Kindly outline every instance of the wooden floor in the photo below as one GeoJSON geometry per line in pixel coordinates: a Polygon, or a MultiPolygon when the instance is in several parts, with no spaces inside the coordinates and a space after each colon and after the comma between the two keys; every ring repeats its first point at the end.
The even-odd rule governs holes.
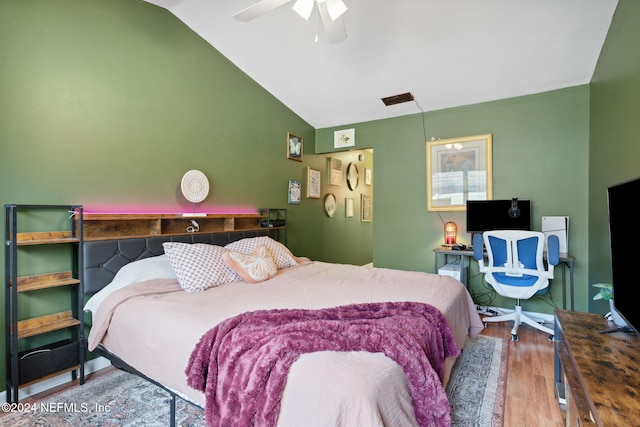
{"type": "MultiPolygon", "coordinates": [[[[548,335],[525,325],[520,326],[518,331],[519,341],[515,342],[511,341],[511,323],[491,323],[480,333],[483,335],[508,339],[509,351],[509,360],[504,420],[504,427],[555,427],[564,426],[563,413],[554,394],[553,343],[548,340],[548,335]]],[[[22,401],[33,401],[60,390],[66,386],[60,386],[54,389],[22,401]]],[[[115,368],[110,367],[91,375],[96,376],[115,368]]]]}
{"type": "Polygon", "coordinates": [[[553,342],[548,340],[548,335],[527,325],[521,325],[518,329],[519,342],[511,341],[511,329],[513,324],[508,322],[488,323],[481,333],[483,335],[508,339],[509,351],[509,360],[504,419],[504,427],[532,427],[542,426],[549,427],[564,426],[564,413],[561,409],[554,392],[554,375],[553,342]]]}

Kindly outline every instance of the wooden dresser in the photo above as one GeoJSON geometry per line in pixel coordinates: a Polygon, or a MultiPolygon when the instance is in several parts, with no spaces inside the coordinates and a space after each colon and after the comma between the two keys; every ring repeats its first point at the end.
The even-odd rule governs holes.
{"type": "Polygon", "coordinates": [[[604,334],[599,332],[616,327],[613,323],[606,321],[602,315],[561,310],[556,310],[555,330],[556,381],[562,382],[559,394],[564,393],[566,400],[566,426],[633,426],[640,425],[640,337],[634,333],[619,332],[604,334]]]}

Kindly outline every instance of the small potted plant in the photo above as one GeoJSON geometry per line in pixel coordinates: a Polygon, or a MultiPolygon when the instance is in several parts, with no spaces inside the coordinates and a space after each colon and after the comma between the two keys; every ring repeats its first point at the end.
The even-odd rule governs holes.
{"type": "Polygon", "coordinates": [[[591,286],[599,288],[599,292],[594,295],[593,300],[605,300],[609,302],[610,312],[605,316],[609,318],[609,313],[612,319],[616,325],[622,327],[627,326],[626,322],[622,319],[618,312],[615,309],[613,299],[613,287],[612,283],[598,283],[591,286]]]}
{"type": "Polygon", "coordinates": [[[611,301],[613,299],[612,284],[610,283],[596,283],[598,284],[593,284],[592,286],[599,289],[598,293],[593,297],[593,300],[598,300],[602,299],[607,301],[611,301]]]}

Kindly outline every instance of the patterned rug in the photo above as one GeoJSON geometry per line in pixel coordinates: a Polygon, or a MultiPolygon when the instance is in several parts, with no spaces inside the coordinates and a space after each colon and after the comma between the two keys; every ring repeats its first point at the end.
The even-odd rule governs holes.
{"type": "Polygon", "coordinates": [[[508,340],[491,337],[479,336],[473,340],[468,341],[463,350],[461,355],[455,362],[446,391],[452,407],[452,426],[502,427],[503,421],[508,361],[508,340]]]}
{"type": "MultiPolygon", "coordinates": [[[[169,397],[165,391],[145,380],[121,371],[114,371],[107,374],[88,378],[84,386],[75,386],[52,395],[31,405],[24,405],[21,412],[13,412],[0,416],[0,427],[147,427],[152,426],[165,427],[169,425],[169,397]]],[[[447,389],[453,412],[452,421],[454,426],[502,426],[508,347],[502,339],[480,336],[468,342],[454,366],[447,389]]],[[[178,398],[176,404],[176,425],[184,427],[200,427],[206,425],[203,410],[178,398]]]]}

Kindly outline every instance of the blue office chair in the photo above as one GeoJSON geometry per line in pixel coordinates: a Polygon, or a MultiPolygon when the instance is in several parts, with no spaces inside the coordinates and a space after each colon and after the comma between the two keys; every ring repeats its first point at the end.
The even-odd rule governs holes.
{"type": "Polygon", "coordinates": [[[505,297],[516,299],[515,312],[493,317],[484,317],[483,322],[515,321],[511,333],[513,342],[518,340],[517,329],[522,322],[551,335],[548,339],[553,340],[553,330],[539,323],[522,313],[520,299],[528,299],[535,295],[548,294],[549,280],[554,278],[554,266],[559,263],[559,240],[557,236],[549,236],[547,244],[548,248],[547,265],[546,269],[543,258],[545,235],[540,232],[513,230],[496,230],[474,235],[473,243],[474,257],[478,262],[480,272],[485,274],[484,279],[497,293],[505,297]],[[486,248],[488,261],[485,266],[483,252],[483,244],[486,248]]]}

